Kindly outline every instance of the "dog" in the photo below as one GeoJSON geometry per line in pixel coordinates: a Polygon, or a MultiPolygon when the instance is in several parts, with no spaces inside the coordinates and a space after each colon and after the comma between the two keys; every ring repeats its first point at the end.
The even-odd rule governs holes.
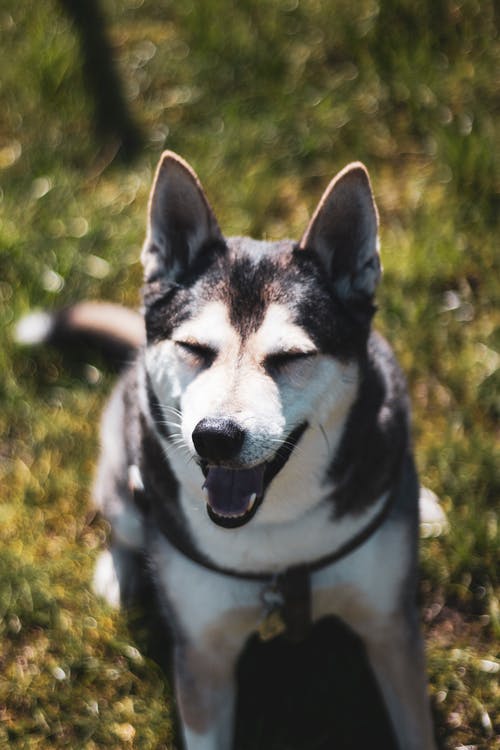
{"type": "Polygon", "coordinates": [[[96,504],[112,527],[110,549],[102,553],[96,566],[95,587],[112,605],[131,602],[141,584],[140,561],[146,559],[162,612],[173,633],[175,691],[186,750],[230,750],[233,746],[237,661],[248,638],[256,632],[265,640],[283,633],[294,642],[304,638],[311,624],[333,614],[361,637],[401,750],[430,750],[435,747],[426,687],[424,652],[416,603],[419,488],[411,448],[408,398],[404,379],[388,343],[372,329],[376,288],[381,276],[377,213],[367,169],[359,162],[350,164],[330,182],[300,242],[225,238],[195,172],[179,155],[165,151],[159,163],[149,201],[146,238],[141,257],[144,270],[143,317],[116,307],[86,302],[59,313],[25,320],[25,339],[55,341],[81,335],[136,355],[112,394],[102,420],[102,447],[94,491],[96,504]]]}

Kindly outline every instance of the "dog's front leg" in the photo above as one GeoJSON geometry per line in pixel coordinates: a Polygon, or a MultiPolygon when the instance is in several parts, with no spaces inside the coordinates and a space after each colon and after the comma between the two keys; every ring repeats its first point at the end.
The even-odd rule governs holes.
{"type": "Polygon", "coordinates": [[[236,696],[235,669],[237,653],[224,647],[221,652],[214,650],[207,652],[194,642],[184,641],[176,646],[174,660],[177,702],[182,725],[186,750],[231,750],[233,741],[234,712],[236,696]]]}
{"type": "Polygon", "coordinates": [[[257,627],[261,611],[260,584],[213,572],[181,554],[164,538],[158,536],[151,542],[152,556],[155,566],[155,578],[158,595],[173,633],[174,657],[174,677],[179,716],[182,724],[186,750],[231,750],[233,741],[236,671],[237,660],[248,638],[257,627]]]}
{"type": "Polygon", "coordinates": [[[423,643],[416,614],[412,612],[401,612],[382,622],[366,623],[362,628],[355,628],[363,638],[371,665],[385,701],[399,747],[403,750],[435,750],[435,743],[428,697],[423,643]]]}

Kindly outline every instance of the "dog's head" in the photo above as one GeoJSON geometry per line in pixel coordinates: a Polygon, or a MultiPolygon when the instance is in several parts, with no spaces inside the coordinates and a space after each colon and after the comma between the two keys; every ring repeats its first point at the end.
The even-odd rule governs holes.
{"type": "Polygon", "coordinates": [[[145,272],[144,303],[148,344],[145,359],[147,373],[169,440],[197,462],[204,471],[207,507],[210,516],[216,524],[231,527],[243,525],[252,517],[265,496],[266,489],[288,459],[305,430],[344,413],[355,397],[358,364],[366,349],[375,289],[380,276],[377,233],[378,219],[367,172],[361,163],[350,164],[331,182],[299,244],[291,241],[259,242],[246,238],[224,238],[196,175],[186,163],[173,153],[163,154],[150,196],[148,230],[142,256],[145,272]]]}

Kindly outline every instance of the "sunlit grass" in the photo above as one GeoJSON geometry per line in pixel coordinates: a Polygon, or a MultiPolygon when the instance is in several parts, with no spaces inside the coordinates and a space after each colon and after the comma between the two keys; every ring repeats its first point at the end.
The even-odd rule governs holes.
{"type": "Polygon", "coordinates": [[[13,748],[98,747],[158,748],[171,743],[169,690],[155,666],[138,654],[122,618],[106,609],[90,592],[93,562],[107,530],[92,520],[90,496],[99,413],[113,380],[80,364],[71,368],[55,352],[18,350],[12,343],[13,324],[26,310],[63,305],[83,297],[104,297],[136,306],[141,273],[138,262],[148,190],[159,153],[165,146],[181,153],[195,166],[226,232],[272,237],[299,236],[330,177],[348,161],[361,158],[369,166],[380,211],[385,278],[380,295],[379,327],[391,338],[408,376],[414,404],[416,452],[423,482],[438,494],[451,522],[447,536],[423,541],[421,597],[428,643],[431,686],[441,747],[498,747],[500,704],[498,677],[500,625],[498,562],[499,276],[500,152],[498,148],[500,69],[498,10],[493,2],[395,2],[294,2],[123,0],[105,3],[112,41],[133,114],[145,135],[145,148],[139,160],[127,168],[94,136],[92,106],[84,86],[77,40],[58,4],[21,1],[0,10],[2,76],[0,90],[0,400],[0,745],[13,748]]]}

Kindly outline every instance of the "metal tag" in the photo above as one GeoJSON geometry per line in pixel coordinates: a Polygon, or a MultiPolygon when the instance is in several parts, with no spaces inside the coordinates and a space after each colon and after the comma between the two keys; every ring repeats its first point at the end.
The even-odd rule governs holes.
{"type": "Polygon", "coordinates": [[[258,627],[259,638],[263,641],[268,641],[282,634],[286,631],[286,624],[283,615],[283,608],[285,601],[283,594],[278,585],[277,580],[273,580],[269,585],[264,588],[261,594],[261,598],[264,610],[263,617],[258,627]]]}
{"type": "Polygon", "coordinates": [[[276,608],[267,613],[259,624],[258,631],[260,639],[264,642],[268,641],[282,634],[286,631],[286,626],[280,610],[276,608]]]}

